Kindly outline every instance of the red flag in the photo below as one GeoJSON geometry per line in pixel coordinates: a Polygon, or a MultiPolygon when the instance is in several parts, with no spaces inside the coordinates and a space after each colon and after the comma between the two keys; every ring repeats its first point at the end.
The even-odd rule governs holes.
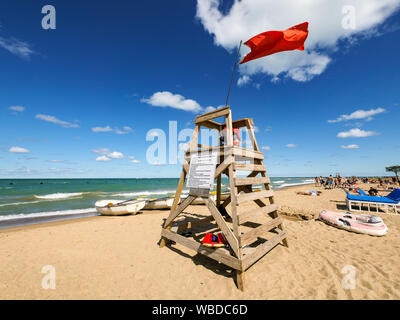
{"type": "Polygon", "coordinates": [[[259,34],[250,39],[245,43],[252,51],[244,57],[240,63],[240,64],[279,52],[293,50],[304,50],[304,43],[308,35],[308,21],[295,26],[283,31],[270,31],[259,34]]]}

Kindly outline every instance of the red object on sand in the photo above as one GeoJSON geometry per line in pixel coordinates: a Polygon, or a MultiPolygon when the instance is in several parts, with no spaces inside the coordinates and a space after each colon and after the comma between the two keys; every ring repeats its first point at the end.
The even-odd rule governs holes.
{"type": "Polygon", "coordinates": [[[216,248],[221,247],[225,247],[226,243],[226,240],[223,234],[221,233],[214,235],[211,233],[207,233],[204,238],[203,241],[203,245],[209,247],[214,247],[216,248]]]}
{"type": "Polygon", "coordinates": [[[284,31],[268,31],[255,36],[244,43],[251,49],[251,52],[244,57],[240,63],[240,64],[279,52],[293,50],[304,50],[304,43],[308,35],[308,22],[304,22],[304,23],[294,26],[284,31]]]}

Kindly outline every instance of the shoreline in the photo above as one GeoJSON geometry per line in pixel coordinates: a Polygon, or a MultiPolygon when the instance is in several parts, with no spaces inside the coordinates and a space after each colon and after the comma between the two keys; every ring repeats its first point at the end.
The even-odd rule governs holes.
{"type": "MultiPolygon", "coordinates": [[[[80,219],[90,217],[101,216],[98,212],[88,213],[64,214],[57,215],[41,216],[36,216],[32,217],[26,216],[19,218],[3,220],[0,220],[0,231],[6,229],[21,227],[40,224],[44,224],[56,221],[65,221],[69,220],[80,219]]],[[[295,184],[290,186],[286,186],[281,188],[275,189],[274,192],[277,192],[283,190],[314,184],[314,182],[310,183],[295,184]]],[[[93,205],[93,210],[95,210],[94,207],[93,205]]]]}

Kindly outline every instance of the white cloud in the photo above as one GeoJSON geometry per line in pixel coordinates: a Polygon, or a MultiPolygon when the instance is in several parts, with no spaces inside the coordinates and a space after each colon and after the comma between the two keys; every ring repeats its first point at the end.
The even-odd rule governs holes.
{"type": "Polygon", "coordinates": [[[241,87],[245,85],[251,81],[250,77],[246,75],[241,76],[238,80],[237,83],[237,84],[240,88],[241,87]]]}
{"type": "Polygon", "coordinates": [[[348,115],[342,115],[336,119],[334,120],[328,120],[329,123],[334,123],[344,121],[353,120],[366,119],[366,121],[370,121],[373,119],[372,116],[385,112],[386,110],[382,108],[376,108],[378,109],[364,110],[358,110],[348,115]]]}
{"type": "Polygon", "coordinates": [[[133,129],[132,128],[128,126],[124,126],[122,130],[121,130],[118,128],[115,129],[115,133],[118,134],[122,135],[123,134],[127,134],[133,131],[133,129]]]}
{"type": "Polygon", "coordinates": [[[109,126],[105,126],[107,127],[94,127],[91,129],[92,131],[97,133],[98,132],[109,132],[114,130],[109,126]]]}
{"type": "MultiPolygon", "coordinates": [[[[198,0],[196,16],[200,21],[206,31],[212,35],[215,45],[220,46],[231,52],[238,46],[240,40],[245,41],[258,34],[270,30],[284,30],[305,21],[309,22],[309,35],[305,45],[306,51],[290,51],[280,53],[259,59],[240,65],[239,71],[243,75],[250,76],[257,73],[267,73],[276,81],[281,77],[286,76],[298,81],[307,81],[324,72],[331,60],[331,54],[338,49],[338,43],[344,40],[350,45],[358,38],[377,35],[376,29],[391,15],[399,8],[400,0],[354,0],[350,2],[345,0],[310,0],[306,1],[290,0],[281,1],[271,0],[234,0],[233,5],[225,14],[220,8],[223,0],[198,0]],[[343,28],[342,22],[346,16],[343,12],[343,7],[350,4],[355,8],[356,16],[356,22],[355,29],[343,28]]],[[[242,55],[246,54],[251,50],[245,46],[242,55]]]]}
{"type": "Polygon", "coordinates": [[[378,135],[379,133],[372,131],[368,131],[362,130],[358,128],[354,128],[350,130],[345,132],[339,132],[337,135],[337,137],[342,138],[359,138],[373,136],[378,135]]]}
{"type": "Polygon", "coordinates": [[[11,38],[7,39],[3,37],[0,37],[0,47],[1,47],[18,56],[23,59],[29,60],[31,55],[35,53],[34,52],[28,43],[18,40],[19,39],[11,38]]]}
{"type": "Polygon", "coordinates": [[[102,148],[100,149],[93,149],[92,152],[102,155],[104,155],[97,158],[96,157],[96,161],[109,161],[112,159],[122,159],[126,157],[123,154],[123,153],[116,151],[111,152],[111,150],[107,148],[102,148]],[[101,160],[98,160],[99,159],[101,160]]]}
{"type": "Polygon", "coordinates": [[[123,159],[124,157],[123,153],[115,151],[113,152],[107,153],[107,156],[113,159],[123,159]]]}
{"type": "Polygon", "coordinates": [[[28,153],[31,152],[27,149],[20,147],[11,147],[9,150],[9,152],[14,153],[28,153]]]}
{"type": "Polygon", "coordinates": [[[102,156],[100,156],[96,158],[96,161],[101,162],[106,162],[111,161],[111,159],[104,155],[102,156]]]}
{"type": "Polygon", "coordinates": [[[216,108],[212,106],[209,106],[205,108],[204,111],[206,113],[211,112],[216,110],[216,108]]]}
{"type": "Polygon", "coordinates": [[[260,149],[265,150],[267,151],[271,149],[271,147],[269,146],[264,146],[260,149]]]}
{"type": "Polygon", "coordinates": [[[65,128],[76,128],[80,126],[78,124],[65,121],[59,119],[54,116],[49,115],[37,114],[36,117],[37,119],[41,119],[41,120],[53,123],[60,125],[65,128]]]}
{"type": "Polygon", "coordinates": [[[133,129],[132,128],[128,126],[124,126],[122,129],[122,130],[118,128],[114,128],[116,129],[114,130],[108,125],[104,127],[96,126],[98,127],[93,127],[91,130],[96,133],[101,132],[112,132],[114,131],[115,133],[120,135],[127,134],[133,131],[133,129]]]}
{"type": "Polygon", "coordinates": [[[357,149],[361,148],[359,146],[355,144],[350,144],[352,145],[346,145],[348,146],[342,145],[341,148],[344,149],[357,149]]]}
{"type": "Polygon", "coordinates": [[[25,107],[21,106],[11,106],[7,109],[18,112],[23,112],[25,109],[25,107]]]}
{"type": "Polygon", "coordinates": [[[92,152],[100,154],[107,154],[111,152],[108,148],[103,148],[99,149],[96,149],[92,150],[92,152]]]}
{"type": "Polygon", "coordinates": [[[197,113],[203,110],[199,104],[195,101],[191,99],[187,99],[183,96],[179,94],[174,94],[167,91],[157,92],[153,94],[150,98],[144,98],[140,101],[149,104],[153,106],[162,107],[169,107],[181,110],[188,111],[195,113],[197,113]]]}
{"type": "Polygon", "coordinates": [[[141,161],[136,159],[132,159],[131,162],[136,164],[141,162],[141,161]]]}
{"type": "Polygon", "coordinates": [[[286,144],[286,147],[289,148],[294,148],[298,145],[294,144],[286,144]]]}

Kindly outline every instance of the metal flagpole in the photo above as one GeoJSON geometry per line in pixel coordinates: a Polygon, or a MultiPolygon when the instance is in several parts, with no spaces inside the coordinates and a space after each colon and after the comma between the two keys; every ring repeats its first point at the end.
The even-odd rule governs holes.
{"type": "Polygon", "coordinates": [[[230,93],[231,90],[234,77],[237,66],[238,59],[240,51],[241,45],[242,45],[242,41],[241,39],[240,43],[237,53],[237,54],[234,67],[231,80],[230,85],[228,92],[225,106],[228,106],[228,102],[230,93]]]}

